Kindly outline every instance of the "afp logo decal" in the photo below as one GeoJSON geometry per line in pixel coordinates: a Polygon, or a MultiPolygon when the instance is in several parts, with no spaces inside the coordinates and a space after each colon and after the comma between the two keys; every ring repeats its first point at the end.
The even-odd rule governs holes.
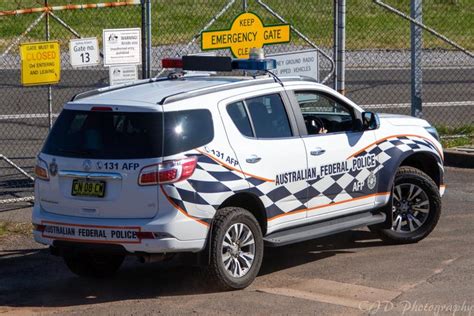
{"type": "Polygon", "coordinates": [[[370,190],[374,189],[376,185],[376,177],[373,172],[371,172],[367,179],[367,185],[370,190]]]}

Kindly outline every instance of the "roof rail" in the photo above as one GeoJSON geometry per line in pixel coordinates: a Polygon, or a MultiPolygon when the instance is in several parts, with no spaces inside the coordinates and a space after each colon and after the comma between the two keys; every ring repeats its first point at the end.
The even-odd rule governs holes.
{"type": "MultiPolygon", "coordinates": [[[[188,91],[178,93],[166,96],[158,102],[159,105],[163,105],[167,103],[174,102],[193,97],[195,97],[206,94],[210,89],[213,92],[219,92],[253,85],[258,84],[274,83],[276,81],[271,76],[266,78],[260,78],[256,80],[249,79],[247,80],[229,83],[218,86],[214,86],[188,91]]],[[[284,77],[280,78],[280,82],[285,82],[297,80],[304,81],[308,81],[317,82],[316,80],[310,77],[295,76],[293,77],[284,77]]]]}
{"type": "Polygon", "coordinates": [[[169,78],[167,77],[159,77],[161,78],[156,78],[144,79],[132,82],[133,83],[127,83],[116,85],[104,87],[100,88],[79,93],[73,96],[70,101],[74,101],[93,96],[98,95],[102,93],[114,91],[126,88],[131,87],[137,86],[149,83],[160,81],[169,80],[169,78]]]}

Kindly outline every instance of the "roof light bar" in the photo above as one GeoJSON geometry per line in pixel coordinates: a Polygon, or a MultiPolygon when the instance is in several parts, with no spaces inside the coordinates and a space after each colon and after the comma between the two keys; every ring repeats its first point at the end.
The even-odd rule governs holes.
{"type": "Polygon", "coordinates": [[[214,56],[183,56],[182,61],[183,59],[183,70],[198,71],[232,71],[232,60],[230,57],[214,56]]]}
{"type": "Polygon", "coordinates": [[[180,58],[164,58],[166,59],[162,59],[162,67],[165,68],[183,68],[183,60],[180,58]]]}
{"type": "Polygon", "coordinates": [[[262,71],[274,69],[276,68],[276,60],[274,59],[236,59],[232,61],[232,68],[234,69],[245,70],[260,70],[262,71]]]}
{"type": "Polygon", "coordinates": [[[183,56],[183,58],[166,58],[162,60],[162,68],[182,68],[183,70],[196,71],[221,71],[244,70],[262,71],[274,69],[276,68],[276,60],[272,59],[231,59],[230,57],[214,56],[183,56]]]}

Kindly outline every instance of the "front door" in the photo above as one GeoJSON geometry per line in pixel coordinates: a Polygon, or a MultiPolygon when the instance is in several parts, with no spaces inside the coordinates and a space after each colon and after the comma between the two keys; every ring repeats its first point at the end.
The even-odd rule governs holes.
{"type": "Polygon", "coordinates": [[[318,217],[336,216],[369,208],[374,205],[377,179],[374,171],[377,166],[375,155],[367,155],[359,157],[354,157],[357,152],[375,141],[374,131],[361,131],[356,121],[355,110],[348,104],[332,95],[319,91],[297,90],[294,94],[295,98],[299,105],[307,131],[307,135],[303,137],[308,156],[308,170],[314,170],[315,177],[308,180],[308,217],[318,217]]]}

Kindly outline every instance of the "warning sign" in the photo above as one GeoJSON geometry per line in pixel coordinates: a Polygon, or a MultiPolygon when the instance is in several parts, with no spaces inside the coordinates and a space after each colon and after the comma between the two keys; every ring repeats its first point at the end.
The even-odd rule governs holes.
{"type": "Polygon", "coordinates": [[[109,68],[109,79],[110,85],[124,84],[132,82],[136,80],[138,80],[138,73],[137,66],[135,65],[128,65],[124,66],[113,66],[109,68]]]}
{"type": "Polygon", "coordinates": [[[104,29],[103,32],[104,65],[107,66],[141,64],[141,28],[129,28],[127,29],[104,29]]]}
{"type": "Polygon", "coordinates": [[[60,82],[60,49],[58,41],[49,41],[47,42],[26,43],[20,44],[21,68],[21,83],[24,85],[31,85],[52,84],[60,82]]]}
{"type": "Polygon", "coordinates": [[[254,47],[259,48],[269,44],[286,43],[290,41],[290,25],[286,24],[265,26],[259,17],[253,13],[246,12],[239,15],[233,22],[229,30],[209,31],[202,32],[201,37],[201,46],[202,50],[212,50],[230,48],[233,55],[238,58],[249,58],[250,49],[254,47]]]}
{"type": "Polygon", "coordinates": [[[319,82],[319,68],[318,55],[316,50],[307,50],[303,51],[298,51],[286,53],[271,54],[267,55],[268,58],[275,59],[277,64],[277,68],[273,72],[278,76],[289,76],[293,75],[300,76],[307,76],[315,79],[319,82]]]}

